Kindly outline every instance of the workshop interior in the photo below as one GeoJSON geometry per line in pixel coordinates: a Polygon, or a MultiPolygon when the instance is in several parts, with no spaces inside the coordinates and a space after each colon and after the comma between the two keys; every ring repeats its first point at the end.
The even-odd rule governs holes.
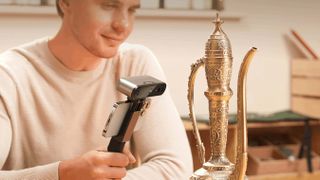
{"type": "MultiPolygon", "coordinates": [[[[127,99],[123,102],[114,102],[114,117],[109,117],[110,122],[106,122],[106,126],[117,126],[119,130],[110,135],[115,146],[108,149],[116,152],[122,152],[125,142],[130,140],[142,110],[148,111],[147,100],[161,97],[164,91],[170,93],[185,128],[193,159],[193,172],[189,179],[196,180],[230,179],[237,180],[243,179],[256,180],[320,180],[320,33],[319,14],[320,1],[314,0],[241,0],[140,0],[140,6],[137,10],[133,32],[126,41],[130,43],[142,44],[152,51],[160,64],[166,77],[166,83],[152,77],[140,77],[139,82],[132,78],[119,80],[120,90],[127,99]],[[116,115],[116,108],[125,103],[131,104],[120,112],[123,124],[112,125],[116,115]],[[145,88],[149,88],[140,96],[133,94],[142,92],[145,88]]],[[[8,49],[38,38],[55,35],[60,25],[60,17],[56,14],[56,0],[0,0],[0,54],[8,49]]],[[[102,126],[99,133],[103,131],[102,126]]]]}

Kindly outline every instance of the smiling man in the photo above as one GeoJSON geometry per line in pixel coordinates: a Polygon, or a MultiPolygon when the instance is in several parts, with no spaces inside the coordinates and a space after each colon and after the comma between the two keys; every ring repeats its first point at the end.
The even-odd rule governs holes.
{"type": "Polygon", "coordinates": [[[56,36],[37,40],[6,51],[0,55],[0,169],[0,179],[11,180],[105,180],[109,179],[144,180],[175,180],[186,179],[192,172],[192,158],[184,129],[178,113],[171,99],[168,90],[164,95],[154,98],[150,107],[141,119],[141,125],[138,131],[134,132],[131,149],[134,149],[134,154],[140,159],[141,165],[128,170],[127,166],[135,160],[128,147],[124,153],[105,152],[106,141],[101,135],[104,124],[114,102],[127,99],[116,90],[117,83],[120,77],[127,77],[141,75],[149,75],[165,81],[165,77],[154,55],[146,48],[140,45],[129,44],[124,42],[132,31],[136,10],[139,6],[139,0],[57,0],[57,8],[62,20],[62,25],[56,36]]]}

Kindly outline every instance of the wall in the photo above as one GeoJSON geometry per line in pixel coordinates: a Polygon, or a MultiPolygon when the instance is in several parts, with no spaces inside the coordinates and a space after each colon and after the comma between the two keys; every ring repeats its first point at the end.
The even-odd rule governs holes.
{"type": "MultiPolygon", "coordinates": [[[[248,91],[248,111],[253,112],[267,113],[289,109],[290,83],[289,75],[290,61],[291,57],[298,57],[302,56],[286,38],[292,28],[299,32],[320,55],[320,34],[319,14],[320,1],[314,0],[258,0],[226,0],[226,11],[238,14],[244,17],[239,21],[226,21],[222,27],[228,35],[233,47],[234,64],[233,69],[233,76],[231,84],[234,94],[231,100],[230,111],[236,113],[236,87],[237,75],[241,61],[249,48],[255,46],[259,50],[250,67],[247,83],[248,91]]],[[[151,48],[158,58],[167,76],[172,96],[181,114],[188,114],[187,99],[187,83],[191,64],[204,55],[205,42],[213,29],[212,21],[204,19],[182,19],[166,18],[160,19],[138,18],[136,22],[136,28],[128,42],[141,43],[151,48]]],[[[55,34],[60,24],[59,18],[51,16],[16,16],[0,15],[0,51],[19,44],[40,37],[55,34]]],[[[196,111],[200,114],[206,114],[208,110],[207,101],[203,94],[206,88],[204,73],[200,73],[196,86],[196,111]]]]}

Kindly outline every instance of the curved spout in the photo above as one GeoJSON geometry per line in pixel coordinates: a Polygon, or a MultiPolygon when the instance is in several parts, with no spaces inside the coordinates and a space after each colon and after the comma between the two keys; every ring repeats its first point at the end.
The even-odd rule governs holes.
{"type": "Polygon", "coordinates": [[[237,138],[238,136],[237,143],[237,152],[235,170],[232,176],[230,177],[234,177],[232,179],[238,180],[242,180],[245,178],[245,174],[247,167],[247,143],[248,145],[247,138],[247,127],[246,110],[247,112],[246,103],[246,78],[250,62],[252,61],[254,55],[257,50],[258,49],[254,47],[249,50],[244,59],[241,65],[238,77],[237,102],[237,110],[238,108],[237,117],[237,138]]]}

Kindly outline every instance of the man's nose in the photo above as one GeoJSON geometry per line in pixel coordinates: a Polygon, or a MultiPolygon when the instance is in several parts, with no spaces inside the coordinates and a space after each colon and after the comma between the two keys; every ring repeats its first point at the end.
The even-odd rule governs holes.
{"type": "Polygon", "coordinates": [[[128,13],[124,12],[119,12],[114,15],[112,26],[116,31],[121,32],[125,31],[129,26],[128,13]]]}

